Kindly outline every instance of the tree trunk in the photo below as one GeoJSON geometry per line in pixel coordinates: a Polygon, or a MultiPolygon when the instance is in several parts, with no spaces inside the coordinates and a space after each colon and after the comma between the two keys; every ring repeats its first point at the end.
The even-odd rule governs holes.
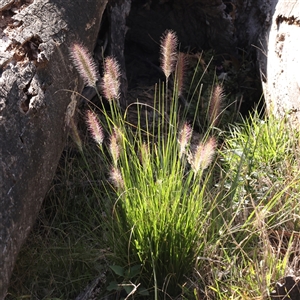
{"type": "MultiPolygon", "coordinates": [[[[18,251],[31,228],[52,178],[67,136],[69,124],[76,106],[77,95],[69,91],[81,92],[83,85],[77,73],[68,59],[68,48],[72,42],[82,42],[92,52],[98,33],[103,12],[108,0],[24,0],[20,1],[8,0],[0,0],[0,92],[0,116],[2,152],[0,188],[2,192],[1,198],[0,225],[0,300],[4,297],[10,276],[18,251]]],[[[292,119],[300,121],[300,83],[298,73],[300,66],[299,58],[297,54],[300,26],[300,3],[296,0],[153,0],[111,0],[108,7],[109,31],[109,54],[116,57],[121,67],[121,105],[126,106],[127,85],[131,88],[152,81],[144,75],[157,79],[157,75],[160,38],[166,29],[173,29],[177,34],[181,44],[181,50],[189,50],[215,49],[217,53],[239,59],[239,49],[256,52],[268,111],[281,116],[287,111],[291,113],[292,119]]]]}
{"type": "Polygon", "coordinates": [[[4,299],[17,255],[36,218],[43,200],[56,169],[69,130],[68,126],[73,115],[77,100],[76,92],[81,92],[83,84],[76,71],[69,60],[68,47],[74,42],[81,42],[92,51],[94,47],[99,29],[103,11],[108,0],[41,0],[37,1],[29,0],[18,1],[8,0],[1,0],[0,5],[0,109],[1,171],[0,187],[1,191],[0,208],[0,299],[4,299]]]}
{"type": "MultiPolygon", "coordinates": [[[[153,69],[149,68],[148,62],[143,69],[141,59],[139,63],[135,62],[137,56],[145,55],[150,63],[158,65],[157,58],[154,53],[158,53],[160,37],[166,29],[173,29],[178,35],[181,45],[181,50],[190,49],[214,49],[217,54],[226,55],[233,61],[242,62],[244,53],[252,53],[253,63],[257,63],[257,72],[261,79],[261,83],[264,93],[267,111],[278,116],[289,114],[289,119],[299,125],[300,120],[300,85],[298,73],[300,68],[300,60],[298,53],[298,39],[300,35],[300,2],[296,0],[235,0],[231,1],[213,0],[165,0],[139,1],[133,0],[131,12],[128,19],[127,48],[126,52],[129,63],[126,74],[129,79],[129,87],[135,87],[141,78],[145,78],[145,70],[149,75],[153,69]]],[[[248,96],[244,94],[244,99],[248,96]]]]}
{"type": "Polygon", "coordinates": [[[292,1],[287,0],[274,1],[272,9],[269,15],[269,22],[261,35],[262,47],[259,58],[261,69],[261,74],[264,91],[266,105],[268,113],[273,114],[278,117],[288,116],[289,122],[294,126],[299,126],[300,122],[300,78],[299,74],[300,66],[299,46],[300,28],[300,2],[297,0],[292,1]]]}

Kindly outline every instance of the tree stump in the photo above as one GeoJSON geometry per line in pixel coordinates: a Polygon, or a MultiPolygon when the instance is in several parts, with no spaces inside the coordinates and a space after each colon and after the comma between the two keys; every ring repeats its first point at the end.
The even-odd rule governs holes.
{"type": "MultiPolygon", "coordinates": [[[[11,273],[19,250],[34,222],[53,176],[68,133],[70,120],[73,116],[78,98],[76,92],[81,92],[83,87],[82,81],[69,60],[68,47],[74,42],[82,42],[92,53],[99,30],[101,18],[108,0],[0,0],[0,137],[2,144],[0,188],[2,192],[0,202],[0,300],[4,298],[11,273]]],[[[239,59],[239,49],[252,50],[258,54],[258,61],[268,112],[281,116],[289,112],[292,120],[300,122],[300,83],[298,73],[300,66],[300,59],[297,53],[300,28],[300,2],[295,0],[137,0],[110,0],[109,5],[109,54],[115,56],[120,64],[122,72],[121,87],[121,103],[126,105],[127,86],[134,87],[142,83],[145,72],[152,76],[157,74],[158,59],[160,37],[166,29],[172,29],[177,32],[181,45],[181,50],[194,49],[199,50],[213,48],[218,53],[239,59]]]]}
{"type": "Polygon", "coordinates": [[[36,218],[43,200],[56,169],[69,130],[68,126],[76,108],[77,96],[76,92],[81,92],[83,83],[69,59],[69,46],[75,42],[82,42],[92,53],[98,33],[103,12],[108,0],[41,0],[37,1],[31,0],[16,1],[12,0],[1,0],[0,7],[0,123],[1,128],[0,135],[2,146],[0,167],[1,171],[0,187],[1,191],[0,209],[0,299],[4,299],[17,255],[36,218]]]}
{"type": "Polygon", "coordinates": [[[290,123],[294,126],[299,126],[300,122],[300,78],[299,74],[300,66],[299,46],[300,28],[300,2],[296,0],[292,1],[282,0],[278,0],[273,3],[274,7],[270,14],[270,22],[268,26],[261,36],[263,43],[263,48],[260,55],[260,61],[262,73],[262,80],[264,91],[267,110],[269,114],[273,114],[278,117],[283,117],[287,116],[290,123]]]}

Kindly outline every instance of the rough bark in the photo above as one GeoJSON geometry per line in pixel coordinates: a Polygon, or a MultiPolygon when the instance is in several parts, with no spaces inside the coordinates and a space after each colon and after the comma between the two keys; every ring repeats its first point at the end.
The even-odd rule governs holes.
{"type": "Polygon", "coordinates": [[[270,14],[270,22],[261,36],[263,43],[263,49],[259,57],[262,74],[262,81],[264,92],[266,105],[268,112],[278,117],[283,117],[288,115],[288,119],[293,126],[299,126],[300,122],[300,81],[299,77],[300,61],[299,51],[300,23],[300,2],[296,0],[292,1],[282,0],[278,0],[273,3],[273,8],[270,14]]]}
{"type": "Polygon", "coordinates": [[[300,59],[298,53],[298,47],[300,32],[300,2],[296,0],[235,0],[236,17],[235,24],[238,46],[250,49],[256,49],[260,74],[264,95],[267,112],[278,117],[288,116],[289,121],[296,126],[300,124],[300,83],[298,74],[300,66],[300,59]]]}
{"type": "Polygon", "coordinates": [[[149,68],[150,64],[158,66],[159,41],[165,29],[173,29],[177,34],[181,43],[181,50],[197,50],[213,48],[217,54],[228,55],[232,61],[242,61],[244,53],[253,53],[248,58],[252,59],[257,65],[257,72],[260,76],[265,98],[267,111],[278,116],[289,114],[289,119],[299,125],[300,119],[300,98],[299,93],[300,85],[298,71],[300,67],[299,56],[297,52],[300,33],[300,2],[296,0],[235,0],[231,1],[213,0],[194,0],[142,1],[132,0],[132,8],[127,21],[128,30],[126,38],[125,54],[127,62],[127,74],[129,89],[136,87],[144,80],[146,86],[153,83],[144,75],[158,79],[157,73],[153,68],[149,68]]]}
{"type": "Polygon", "coordinates": [[[17,255],[36,218],[43,200],[53,176],[68,133],[68,123],[73,114],[77,99],[76,94],[65,90],[81,92],[83,86],[82,82],[69,60],[68,47],[74,42],[80,41],[92,51],[98,34],[102,14],[108,0],[41,0],[37,1],[29,0],[18,1],[8,0],[1,0],[0,5],[0,105],[1,172],[0,187],[1,193],[0,208],[0,299],[4,299],[17,255]]]}
{"type": "Polygon", "coordinates": [[[271,300],[283,300],[285,299],[296,300],[300,299],[300,278],[293,275],[287,275],[276,283],[274,291],[271,292],[270,297],[271,300]]]}
{"type": "Polygon", "coordinates": [[[256,51],[258,47],[261,50],[261,36],[266,29],[270,24],[274,7],[276,4],[277,0],[236,0],[232,2],[233,4],[232,10],[230,13],[234,21],[235,33],[237,40],[238,46],[244,49],[256,51]]]}
{"type": "MultiPolygon", "coordinates": [[[[76,95],[62,89],[81,91],[82,83],[68,60],[68,46],[75,41],[81,41],[92,51],[98,32],[101,18],[107,0],[24,0],[20,1],[0,0],[0,99],[0,116],[2,152],[0,187],[2,192],[1,199],[0,224],[0,299],[4,295],[13,265],[17,254],[34,221],[56,167],[68,130],[68,123],[77,100],[76,95]]],[[[127,78],[132,88],[145,80],[145,74],[157,80],[156,68],[149,68],[149,63],[158,66],[159,46],[160,39],[165,29],[173,29],[177,34],[181,43],[181,50],[206,49],[213,48],[218,53],[238,57],[238,48],[257,52],[268,111],[281,115],[288,111],[292,114],[294,119],[300,120],[300,85],[298,73],[300,63],[296,53],[299,36],[300,3],[296,0],[234,0],[230,1],[218,0],[132,0],[132,8],[130,0],[111,0],[109,4],[109,54],[116,57],[120,65],[122,74],[121,93],[121,104],[126,106],[127,78]],[[124,49],[126,58],[127,73],[125,66],[124,49]],[[143,60],[138,56],[143,54],[143,60]],[[140,66],[145,62],[145,67],[140,66]]]]}

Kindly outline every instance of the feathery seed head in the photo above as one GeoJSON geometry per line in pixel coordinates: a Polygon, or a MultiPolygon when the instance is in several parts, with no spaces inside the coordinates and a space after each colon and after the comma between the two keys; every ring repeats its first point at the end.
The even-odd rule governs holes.
{"type": "Polygon", "coordinates": [[[119,100],[120,96],[120,69],[118,64],[115,58],[111,57],[107,57],[104,62],[104,74],[102,80],[102,90],[105,97],[108,101],[117,100],[119,100]]]}
{"type": "Polygon", "coordinates": [[[201,170],[202,171],[206,169],[211,163],[213,159],[215,152],[216,145],[216,141],[214,137],[212,137],[208,139],[208,140],[205,144],[201,142],[198,145],[194,153],[190,153],[188,160],[194,172],[197,173],[201,170]]]}
{"type": "Polygon", "coordinates": [[[186,147],[188,144],[192,135],[192,130],[191,126],[187,123],[184,123],[184,124],[181,129],[179,133],[178,142],[180,147],[179,154],[180,159],[185,152],[186,150],[186,147]]]}
{"type": "Polygon", "coordinates": [[[93,87],[97,86],[96,85],[96,83],[99,77],[99,74],[95,63],[92,57],[87,48],[79,44],[75,43],[69,48],[70,54],[70,56],[75,67],[81,76],[84,81],[85,85],[93,87]]]}
{"type": "Polygon", "coordinates": [[[219,122],[221,110],[221,105],[224,98],[223,87],[219,84],[217,84],[214,89],[210,102],[209,109],[209,119],[211,126],[217,126],[219,122]]]}
{"type": "Polygon", "coordinates": [[[176,65],[177,57],[177,52],[178,40],[177,36],[174,31],[170,30],[167,30],[164,34],[161,40],[161,67],[167,79],[168,78],[174,70],[176,65]]]}
{"type": "Polygon", "coordinates": [[[109,146],[110,152],[113,160],[113,164],[116,168],[117,164],[120,154],[120,149],[118,141],[118,136],[115,130],[111,137],[109,146]]]}
{"type": "Polygon", "coordinates": [[[144,142],[141,146],[139,154],[141,164],[146,168],[150,161],[150,152],[149,145],[144,142]]]}
{"type": "Polygon", "coordinates": [[[116,187],[114,188],[120,189],[124,189],[124,183],[121,172],[120,171],[117,167],[112,167],[111,171],[110,169],[109,179],[111,183],[116,187]]]}
{"type": "Polygon", "coordinates": [[[104,138],[103,129],[99,122],[97,117],[95,113],[90,110],[88,110],[86,114],[86,122],[89,130],[95,142],[100,146],[102,145],[104,138]]]}
{"type": "Polygon", "coordinates": [[[118,146],[121,146],[123,142],[123,136],[122,129],[118,127],[114,126],[113,130],[113,134],[116,135],[116,139],[118,144],[120,145],[118,146]]]}

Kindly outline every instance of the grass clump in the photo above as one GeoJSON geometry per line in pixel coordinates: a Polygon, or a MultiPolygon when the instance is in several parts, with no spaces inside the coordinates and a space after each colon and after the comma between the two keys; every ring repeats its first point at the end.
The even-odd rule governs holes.
{"type": "MultiPolygon", "coordinates": [[[[109,204],[106,213],[108,223],[108,242],[114,254],[114,262],[122,267],[141,265],[141,273],[139,279],[146,288],[154,292],[155,298],[160,294],[174,297],[179,295],[185,282],[185,276],[192,273],[198,255],[203,252],[204,242],[200,237],[205,236],[208,217],[211,209],[208,189],[210,185],[210,172],[205,172],[212,164],[216,146],[216,139],[208,134],[198,141],[191,142],[192,132],[192,127],[179,117],[179,98],[176,86],[176,79],[180,69],[175,75],[173,94],[168,94],[168,79],[175,66],[168,66],[169,59],[174,65],[174,59],[177,39],[174,33],[169,30],[162,41],[162,54],[163,69],[166,74],[166,86],[160,83],[157,87],[157,96],[154,100],[154,105],[148,115],[142,116],[140,107],[147,104],[137,103],[138,117],[135,124],[129,123],[127,119],[127,110],[123,113],[118,104],[118,93],[113,97],[108,99],[110,104],[110,111],[104,111],[105,121],[102,125],[90,126],[91,134],[98,143],[96,131],[100,126],[107,129],[110,138],[108,144],[100,147],[105,154],[105,146],[110,155],[109,166],[109,178],[114,192],[108,191],[109,204]]],[[[107,96],[107,87],[104,81],[103,88],[107,96]]],[[[108,78],[106,66],[103,78],[108,78]]],[[[89,124],[93,123],[90,118],[89,124]]]]}
{"type": "MultiPolygon", "coordinates": [[[[120,72],[116,61],[111,56],[105,59],[101,87],[102,101],[108,104],[100,107],[98,113],[89,109],[86,113],[86,123],[95,145],[77,140],[80,150],[68,160],[72,165],[61,168],[62,182],[53,186],[56,196],[50,203],[55,209],[45,206],[42,231],[28,240],[32,247],[41,248],[40,256],[25,247],[14,277],[15,286],[19,285],[18,272],[33,275],[23,279],[24,287],[16,294],[41,299],[70,299],[92,279],[103,274],[108,280],[103,284],[107,289],[106,294],[116,292],[119,299],[130,299],[142,297],[148,299],[269,299],[275,282],[290,273],[298,276],[299,262],[299,241],[300,219],[299,132],[289,127],[285,119],[279,120],[271,116],[263,118],[256,112],[239,124],[227,126],[224,132],[217,128],[222,122],[225,95],[221,84],[215,84],[209,93],[209,100],[203,105],[201,78],[198,82],[194,76],[186,100],[183,86],[186,64],[184,54],[177,54],[177,38],[174,32],[167,31],[162,40],[162,56],[161,61],[166,81],[157,83],[151,104],[137,101],[124,108],[119,105],[120,72]],[[29,263],[35,260],[38,266],[47,266],[35,269],[35,276],[30,273],[29,263]],[[206,107],[199,116],[198,111],[200,107],[206,107]],[[136,119],[130,119],[134,108],[136,119]],[[201,130],[196,133],[195,124],[201,130]]],[[[93,63],[82,46],[72,46],[72,56],[86,83],[96,88],[97,72],[93,63]]],[[[81,137],[77,134],[72,134],[77,139],[81,137]]]]}
{"type": "MultiPolygon", "coordinates": [[[[299,246],[299,212],[300,207],[298,199],[300,191],[299,156],[299,132],[288,125],[287,120],[279,120],[272,116],[261,118],[257,112],[248,118],[242,124],[231,126],[230,131],[226,134],[221,156],[223,171],[226,176],[223,182],[223,193],[227,192],[226,201],[231,216],[231,220],[224,219],[223,235],[219,240],[220,246],[214,249],[217,253],[226,270],[213,277],[212,289],[218,298],[233,299],[269,299],[276,282],[289,274],[300,275],[297,271],[299,264],[298,260],[294,255],[299,246]]],[[[220,273],[221,265],[212,264],[220,273]]]]}

